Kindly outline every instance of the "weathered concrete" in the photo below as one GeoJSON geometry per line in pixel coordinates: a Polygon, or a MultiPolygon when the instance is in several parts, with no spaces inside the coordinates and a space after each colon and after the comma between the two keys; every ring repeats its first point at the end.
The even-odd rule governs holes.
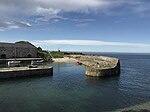
{"type": "Polygon", "coordinates": [[[33,61],[42,60],[44,58],[11,58],[7,59],[0,59],[0,61],[33,61]]]}
{"type": "Polygon", "coordinates": [[[36,61],[43,60],[43,58],[10,58],[8,59],[0,59],[0,64],[7,64],[8,61],[21,61],[21,63],[27,63],[25,62],[30,63],[32,62],[30,61],[36,61]]]}
{"type": "Polygon", "coordinates": [[[53,75],[53,67],[39,67],[35,68],[23,67],[15,67],[11,68],[1,68],[0,71],[0,77],[1,79],[8,78],[22,77],[29,76],[40,76],[53,75]]]}
{"type": "Polygon", "coordinates": [[[80,62],[86,66],[86,70],[85,74],[88,76],[100,77],[101,76],[108,76],[119,75],[120,73],[120,60],[116,58],[103,56],[99,56],[83,55],[72,55],[72,57],[78,60],[80,61],[78,62],[80,62]]]}
{"type": "Polygon", "coordinates": [[[86,66],[86,75],[91,76],[99,76],[97,77],[102,76],[108,76],[119,75],[120,73],[120,62],[118,62],[116,66],[112,67],[104,68],[97,68],[90,66],[86,66]]]}

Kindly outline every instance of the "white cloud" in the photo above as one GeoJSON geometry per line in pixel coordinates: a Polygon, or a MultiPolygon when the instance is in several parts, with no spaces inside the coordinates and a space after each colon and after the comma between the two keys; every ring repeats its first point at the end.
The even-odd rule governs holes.
{"type": "Polygon", "coordinates": [[[0,28],[1,30],[0,31],[5,31],[6,29],[10,29],[23,28],[29,27],[33,26],[29,23],[23,22],[24,21],[18,22],[10,21],[12,22],[0,22],[0,28]]]}
{"type": "Polygon", "coordinates": [[[49,8],[37,7],[36,10],[37,14],[35,15],[40,15],[41,17],[36,20],[44,21],[48,21],[49,19],[56,18],[60,18],[62,17],[58,16],[58,14],[60,11],[60,9],[49,8]]]}
{"type": "Polygon", "coordinates": [[[72,21],[76,22],[75,26],[80,27],[87,27],[91,24],[90,23],[95,21],[95,19],[90,19],[86,18],[88,19],[73,19],[72,21]]]}
{"type": "Polygon", "coordinates": [[[118,42],[110,42],[104,41],[90,40],[35,40],[37,41],[33,41],[31,42],[38,46],[41,45],[56,45],[54,44],[59,45],[78,45],[87,46],[85,45],[90,46],[124,46],[139,47],[150,47],[150,46],[149,44],[137,43],[132,43],[118,42]]]}
{"type": "Polygon", "coordinates": [[[55,15],[56,13],[57,15],[60,10],[59,9],[47,8],[37,7],[36,11],[38,12],[36,13],[43,14],[52,14],[53,15],[54,14],[55,15]]]}
{"type": "Polygon", "coordinates": [[[6,31],[4,29],[0,29],[0,31],[6,31]]]}
{"type": "Polygon", "coordinates": [[[66,12],[79,11],[86,12],[90,9],[92,8],[103,7],[103,6],[108,4],[107,0],[68,0],[70,1],[66,0],[35,0],[35,1],[47,6],[50,7],[57,9],[58,9],[62,10],[66,12]]]}
{"type": "Polygon", "coordinates": [[[59,22],[61,20],[57,19],[54,19],[53,22],[59,22]]]}
{"type": "Polygon", "coordinates": [[[79,27],[83,27],[81,28],[87,27],[91,24],[87,23],[77,23],[76,26],[79,27]]]}
{"type": "Polygon", "coordinates": [[[92,22],[96,20],[94,19],[73,19],[73,21],[78,22],[92,22]]]}
{"type": "MultiPolygon", "coordinates": [[[[83,13],[93,13],[102,12],[108,14],[108,12],[112,12],[113,11],[112,9],[116,7],[124,5],[124,6],[128,6],[131,12],[137,12],[135,13],[141,12],[148,11],[150,10],[150,6],[145,2],[142,0],[0,0],[0,22],[9,21],[24,21],[28,20],[33,22],[40,21],[48,21],[53,18],[57,19],[62,19],[64,18],[62,13],[72,12],[83,13]]],[[[74,21],[94,21],[92,20],[77,20],[77,19],[74,21]]]]}

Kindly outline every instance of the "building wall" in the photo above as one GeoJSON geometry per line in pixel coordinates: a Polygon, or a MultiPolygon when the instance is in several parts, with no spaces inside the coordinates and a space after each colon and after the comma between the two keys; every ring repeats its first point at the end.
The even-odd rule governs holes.
{"type": "Polygon", "coordinates": [[[12,44],[4,44],[0,45],[0,59],[2,55],[6,55],[6,58],[13,57],[15,55],[14,50],[14,45],[12,44]]]}
{"type": "Polygon", "coordinates": [[[25,48],[17,47],[16,50],[16,57],[30,57],[30,56],[35,58],[36,56],[37,58],[37,49],[35,48],[25,48]]]}
{"type": "Polygon", "coordinates": [[[23,44],[19,44],[7,43],[0,43],[0,58],[4,58],[4,55],[6,55],[6,58],[15,58],[13,57],[20,58],[25,58],[30,57],[34,58],[37,57],[37,48],[31,45],[25,44],[27,45],[23,44]]]}

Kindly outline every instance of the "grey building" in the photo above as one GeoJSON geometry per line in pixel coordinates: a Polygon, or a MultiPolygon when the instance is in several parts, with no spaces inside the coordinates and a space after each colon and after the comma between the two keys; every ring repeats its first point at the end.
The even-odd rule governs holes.
{"type": "Polygon", "coordinates": [[[0,43],[0,57],[1,59],[8,58],[35,58],[37,57],[37,53],[38,51],[36,47],[30,43],[28,42],[19,42],[15,43],[0,43]]]}

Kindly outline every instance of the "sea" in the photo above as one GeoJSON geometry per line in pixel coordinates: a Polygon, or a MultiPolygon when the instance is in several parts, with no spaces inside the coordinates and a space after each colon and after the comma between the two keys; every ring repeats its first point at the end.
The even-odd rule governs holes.
{"type": "Polygon", "coordinates": [[[93,53],[99,55],[110,56],[119,58],[121,63],[121,74],[118,76],[109,77],[101,78],[87,77],[85,74],[85,66],[78,65],[74,63],[44,63],[48,66],[53,66],[54,70],[53,76],[41,77],[30,77],[22,78],[6,79],[0,80],[0,112],[106,112],[117,111],[115,110],[126,108],[145,103],[150,102],[150,54],[126,53],[93,53]]]}

